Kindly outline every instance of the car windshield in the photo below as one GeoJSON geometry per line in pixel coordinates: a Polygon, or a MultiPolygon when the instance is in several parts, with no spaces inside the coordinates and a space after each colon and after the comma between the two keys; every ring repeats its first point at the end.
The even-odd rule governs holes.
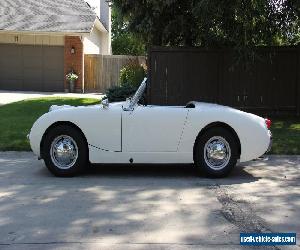
{"type": "Polygon", "coordinates": [[[147,78],[144,78],[143,82],[141,84],[136,92],[132,98],[129,104],[129,109],[133,109],[135,105],[136,105],[143,95],[145,91],[147,84],[147,78]]]}

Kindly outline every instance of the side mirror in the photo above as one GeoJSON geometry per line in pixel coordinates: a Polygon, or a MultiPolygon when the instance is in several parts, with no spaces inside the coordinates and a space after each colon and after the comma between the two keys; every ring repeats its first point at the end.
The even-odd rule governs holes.
{"type": "Polygon", "coordinates": [[[102,99],[102,104],[103,108],[108,108],[109,106],[109,100],[108,99],[104,99],[103,101],[102,99]]]}

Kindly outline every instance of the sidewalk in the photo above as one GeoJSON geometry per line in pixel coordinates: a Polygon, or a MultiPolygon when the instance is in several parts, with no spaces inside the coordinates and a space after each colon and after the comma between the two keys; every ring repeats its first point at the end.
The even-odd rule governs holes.
{"type": "Polygon", "coordinates": [[[47,92],[28,92],[10,91],[6,91],[0,90],[0,106],[3,105],[11,103],[28,99],[46,97],[65,97],[86,98],[90,98],[101,99],[105,96],[103,94],[95,93],[82,94],[78,93],[67,93],[47,92]]]}

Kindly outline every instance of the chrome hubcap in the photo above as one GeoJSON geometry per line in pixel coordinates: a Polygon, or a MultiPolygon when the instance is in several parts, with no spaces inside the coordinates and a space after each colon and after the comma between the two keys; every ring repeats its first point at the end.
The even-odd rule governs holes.
{"type": "Polygon", "coordinates": [[[60,169],[68,169],[72,167],[75,163],[78,157],[78,148],[76,143],[73,139],[72,137],[65,135],[60,135],[54,139],[51,145],[50,152],[51,158],[54,165],[60,169]]]}
{"type": "Polygon", "coordinates": [[[226,139],[220,136],[217,136],[210,138],[206,143],[204,147],[204,159],[207,165],[214,170],[220,170],[227,166],[228,162],[230,161],[231,155],[231,151],[230,146],[226,139]]]}

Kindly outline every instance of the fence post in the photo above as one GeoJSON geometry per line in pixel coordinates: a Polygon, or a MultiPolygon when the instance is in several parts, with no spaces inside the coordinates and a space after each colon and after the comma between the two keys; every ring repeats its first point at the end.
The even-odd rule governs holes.
{"type": "Polygon", "coordinates": [[[300,45],[298,45],[297,48],[297,71],[296,69],[297,75],[297,85],[296,87],[297,91],[296,95],[297,105],[296,103],[297,107],[297,114],[295,115],[299,116],[300,114],[300,45]]]}

